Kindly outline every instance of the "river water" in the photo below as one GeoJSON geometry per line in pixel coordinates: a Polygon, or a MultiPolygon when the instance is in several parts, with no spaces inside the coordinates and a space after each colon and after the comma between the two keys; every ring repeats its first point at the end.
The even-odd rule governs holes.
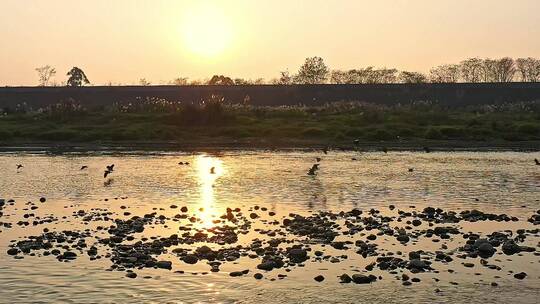
{"type": "MultiPolygon", "coordinates": [[[[265,273],[264,280],[254,280],[256,262],[246,258],[223,266],[220,272],[210,272],[207,263],[188,265],[174,260],[173,270],[141,269],[136,279],[126,278],[124,272],[107,270],[112,263],[106,259],[91,261],[85,254],[70,262],[60,262],[52,256],[26,255],[17,260],[6,253],[13,241],[42,233],[43,229],[55,230],[92,228],[72,215],[79,210],[110,210],[120,219],[152,212],[172,216],[179,212],[170,205],[185,206],[201,220],[196,225],[207,227],[229,207],[253,211],[255,206],[275,212],[278,220],[292,213],[307,214],[324,210],[339,212],[356,208],[366,211],[372,208],[390,213],[388,205],[395,205],[397,210],[419,210],[431,206],[456,211],[476,209],[486,212],[507,214],[519,218],[519,222],[495,222],[459,223],[460,228],[486,234],[496,231],[539,228],[525,221],[540,208],[540,166],[535,166],[533,158],[540,158],[540,153],[496,152],[441,152],[427,153],[405,152],[330,152],[326,155],[317,151],[227,151],[219,153],[96,153],[49,155],[42,153],[0,153],[0,199],[14,199],[14,204],[5,206],[0,222],[12,224],[11,228],[0,226],[0,302],[9,303],[256,303],[501,303],[537,303],[540,298],[540,257],[532,253],[496,257],[506,267],[501,271],[464,267],[460,264],[444,266],[439,273],[421,273],[421,283],[405,286],[391,274],[379,272],[383,279],[368,285],[340,284],[337,278],[340,274],[364,267],[369,262],[352,251],[339,263],[322,262],[310,263],[287,272],[282,270],[265,273]],[[16,224],[29,212],[31,217],[56,218],[53,222],[28,226],[16,224]],[[250,268],[250,275],[231,278],[228,272],[250,268]],[[320,169],[314,177],[305,173],[320,158],[320,169]],[[508,271],[528,273],[525,280],[517,280],[508,271]],[[105,166],[115,164],[114,170],[107,178],[103,177],[105,166]],[[312,279],[320,273],[326,280],[320,284],[312,279]],[[40,204],[39,197],[46,197],[46,202],[40,204]],[[496,280],[498,287],[489,285],[496,280]]],[[[179,227],[172,224],[156,225],[144,233],[169,236],[179,227]]],[[[528,238],[527,245],[538,247],[539,238],[538,233],[528,238]]],[[[432,242],[418,242],[414,247],[433,248],[432,242]]],[[[393,245],[382,240],[381,246],[389,251],[393,245]]],[[[447,244],[457,247],[461,241],[452,239],[447,244]]],[[[328,248],[328,254],[339,255],[328,248]]]]}

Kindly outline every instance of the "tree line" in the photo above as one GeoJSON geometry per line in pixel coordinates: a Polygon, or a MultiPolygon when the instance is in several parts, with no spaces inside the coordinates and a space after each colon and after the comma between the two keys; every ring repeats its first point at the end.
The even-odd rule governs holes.
{"type": "MultiPolygon", "coordinates": [[[[215,75],[209,79],[201,80],[190,80],[185,77],[180,77],[164,84],[175,85],[247,85],[270,84],[282,85],[305,84],[379,84],[402,83],[456,83],[460,82],[471,83],[494,82],[540,82],[540,59],[530,57],[513,59],[509,57],[505,57],[497,59],[485,58],[469,58],[455,64],[446,64],[434,67],[427,74],[415,71],[403,71],[393,68],[376,68],[372,66],[347,70],[331,70],[321,57],[307,57],[296,73],[292,74],[287,70],[280,72],[279,77],[267,81],[262,78],[255,79],[233,78],[222,75],[215,75]]],[[[81,86],[90,83],[82,69],[74,67],[67,73],[68,79],[65,85],[70,86],[81,86]]],[[[36,69],[38,74],[40,86],[57,85],[51,82],[56,73],[55,68],[48,65],[36,69]]],[[[138,84],[145,87],[153,83],[141,77],[138,84]]]]}

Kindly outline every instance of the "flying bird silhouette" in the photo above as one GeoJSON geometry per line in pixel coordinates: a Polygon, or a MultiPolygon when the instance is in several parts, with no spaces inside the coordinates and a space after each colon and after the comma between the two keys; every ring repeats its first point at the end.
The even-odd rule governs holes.
{"type": "Polygon", "coordinates": [[[114,171],[114,164],[111,165],[107,166],[106,165],[106,170],[104,172],[104,178],[105,178],[114,171]]]}
{"type": "Polygon", "coordinates": [[[89,167],[85,165],[84,165],[79,169],[82,170],[86,169],[89,167]]]}
{"type": "Polygon", "coordinates": [[[17,170],[20,170],[18,169],[25,167],[21,164],[17,164],[16,167],[17,165],[17,170]]]}
{"type": "Polygon", "coordinates": [[[309,170],[307,174],[310,175],[316,175],[317,170],[319,170],[319,164],[314,164],[309,170]]]}

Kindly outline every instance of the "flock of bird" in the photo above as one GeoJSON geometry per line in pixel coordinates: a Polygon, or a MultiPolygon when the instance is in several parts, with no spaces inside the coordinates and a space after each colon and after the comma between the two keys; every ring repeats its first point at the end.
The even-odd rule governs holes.
{"type": "MultiPolygon", "coordinates": [[[[318,170],[320,169],[319,166],[322,159],[321,157],[316,157],[316,163],[312,165],[307,174],[312,176],[316,175],[318,170]]],[[[106,178],[114,171],[114,164],[106,166],[103,177],[106,178]]],[[[16,165],[17,172],[24,167],[21,163],[16,165]]],[[[423,147],[423,149],[426,153],[430,153],[431,151],[429,147],[423,147]]],[[[215,174],[215,167],[210,167],[210,174],[215,174]]],[[[182,161],[177,164],[182,165],[188,165],[191,163],[182,161]]],[[[79,170],[84,170],[89,168],[87,165],[83,165],[79,170]]],[[[324,154],[328,154],[328,148],[326,147],[322,150],[324,154]]],[[[389,152],[385,146],[381,149],[385,153],[389,152]]],[[[535,164],[540,166],[540,161],[535,158],[535,164]]],[[[414,168],[409,168],[407,172],[414,172],[414,168]]],[[[352,158],[352,160],[357,160],[356,158],[352,158]]],[[[356,142],[355,140],[355,144],[357,144],[356,142]]]]}

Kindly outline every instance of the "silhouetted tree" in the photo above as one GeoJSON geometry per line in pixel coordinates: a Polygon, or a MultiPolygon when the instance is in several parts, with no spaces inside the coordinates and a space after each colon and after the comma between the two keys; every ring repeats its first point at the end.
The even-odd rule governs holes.
{"type": "Polygon", "coordinates": [[[530,57],[526,58],[520,58],[516,59],[516,67],[519,73],[520,73],[520,77],[521,81],[526,82],[536,82],[540,81],[540,60],[530,57]]]}
{"type": "Polygon", "coordinates": [[[141,78],[139,81],[139,85],[144,86],[150,86],[151,84],[152,83],[144,78],[141,78]]]}
{"type": "Polygon", "coordinates": [[[187,85],[188,83],[188,78],[186,77],[180,77],[173,79],[170,83],[170,84],[180,86],[187,85]]]}
{"type": "Polygon", "coordinates": [[[221,75],[215,75],[208,81],[208,85],[234,85],[234,81],[229,77],[228,77],[221,75]]]}
{"type": "Polygon", "coordinates": [[[35,70],[37,71],[39,79],[39,85],[41,86],[45,86],[49,85],[49,82],[52,77],[56,74],[56,72],[55,68],[51,67],[50,65],[46,65],[46,66],[36,68],[35,70]]]}
{"type": "Polygon", "coordinates": [[[460,75],[460,66],[456,64],[447,64],[443,65],[430,69],[430,78],[431,82],[438,83],[454,83],[459,81],[460,75]]]}
{"type": "Polygon", "coordinates": [[[289,71],[287,69],[286,71],[282,71],[281,70],[279,79],[277,80],[277,84],[286,85],[290,85],[294,83],[294,77],[290,75],[289,71]]]}
{"type": "Polygon", "coordinates": [[[401,71],[398,78],[401,83],[426,83],[428,79],[427,80],[427,76],[421,73],[417,72],[401,71]]]}
{"type": "Polygon", "coordinates": [[[515,64],[513,59],[509,57],[505,57],[496,61],[496,81],[501,82],[509,82],[513,81],[516,70],[515,64]]]}
{"type": "Polygon", "coordinates": [[[295,78],[295,82],[302,84],[320,84],[325,83],[329,70],[324,61],[321,57],[310,57],[305,60],[304,64],[300,67],[299,71],[295,78]]]}
{"type": "Polygon", "coordinates": [[[87,77],[83,71],[79,68],[77,67],[73,67],[67,74],[69,77],[67,81],[67,86],[77,87],[81,86],[85,84],[89,84],[90,83],[87,77]]]}
{"type": "Polygon", "coordinates": [[[476,83],[482,81],[482,74],[483,60],[479,58],[468,58],[470,59],[463,60],[460,64],[461,76],[465,82],[476,83]]]}

